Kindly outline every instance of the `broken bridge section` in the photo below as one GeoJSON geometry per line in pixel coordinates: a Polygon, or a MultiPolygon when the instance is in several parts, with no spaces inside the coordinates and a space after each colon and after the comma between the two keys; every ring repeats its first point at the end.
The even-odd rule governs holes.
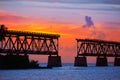
{"type": "Polygon", "coordinates": [[[19,31],[11,30],[7,30],[2,24],[0,31],[0,54],[1,56],[6,55],[12,55],[16,56],[21,55],[25,56],[30,54],[45,55],[49,55],[48,60],[48,66],[52,67],[57,66],[61,66],[61,58],[58,54],[59,48],[59,40],[58,42],[60,35],[56,34],[39,33],[33,32],[19,31]]]}
{"type": "Polygon", "coordinates": [[[108,65],[107,58],[108,57],[113,57],[115,58],[114,63],[115,66],[120,66],[120,42],[108,41],[103,40],[89,39],[76,39],[77,43],[77,57],[75,57],[75,61],[74,65],[77,66],[87,66],[87,62],[86,57],[89,56],[93,56],[97,57],[96,66],[106,66],[108,65]]]}

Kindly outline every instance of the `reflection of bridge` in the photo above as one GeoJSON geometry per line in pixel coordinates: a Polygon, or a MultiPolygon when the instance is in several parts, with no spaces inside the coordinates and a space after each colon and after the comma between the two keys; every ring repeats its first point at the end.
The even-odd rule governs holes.
{"type": "Polygon", "coordinates": [[[60,36],[60,35],[41,33],[30,32],[20,31],[15,31],[4,29],[4,26],[1,26],[0,33],[1,37],[0,38],[0,54],[3,55],[25,55],[32,54],[45,55],[49,55],[48,66],[61,66],[61,63],[60,56],[58,56],[58,47],[59,49],[58,43],[58,39],[60,36]],[[58,61],[60,62],[54,62],[57,60],[58,61]],[[57,59],[55,60],[53,59],[57,59]],[[60,64],[57,64],[58,63],[60,64]]]}
{"type": "Polygon", "coordinates": [[[107,57],[115,57],[115,60],[114,65],[120,65],[120,57],[119,59],[120,55],[120,42],[108,41],[101,40],[89,39],[76,39],[77,41],[77,57],[75,59],[75,66],[87,66],[86,56],[97,56],[97,60],[96,65],[99,66],[104,66],[108,65],[107,62],[107,57]]]}

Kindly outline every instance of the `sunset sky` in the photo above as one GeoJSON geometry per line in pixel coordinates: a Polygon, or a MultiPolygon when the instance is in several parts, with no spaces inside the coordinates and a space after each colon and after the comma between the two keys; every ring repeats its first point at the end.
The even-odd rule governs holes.
{"type": "MultiPolygon", "coordinates": [[[[78,38],[85,38],[100,39],[116,41],[120,41],[120,0],[0,0],[0,24],[4,24],[9,28],[7,29],[18,30],[30,31],[39,32],[46,32],[56,34],[56,33],[61,35],[60,40],[59,38],[60,46],[59,55],[62,56],[62,62],[74,62],[74,58],[77,54],[76,53],[76,43],[75,39],[78,38]],[[92,23],[93,24],[89,25],[89,20],[88,23],[85,19],[85,15],[91,17],[90,23],[91,21],[92,23]]],[[[46,57],[42,56],[38,56],[40,57],[34,56],[33,57],[42,62],[44,62],[47,60],[42,60],[46,57]]],[[[92,62],[92,58],[91,59],[90,57],[89,62],[92,62]]]]}

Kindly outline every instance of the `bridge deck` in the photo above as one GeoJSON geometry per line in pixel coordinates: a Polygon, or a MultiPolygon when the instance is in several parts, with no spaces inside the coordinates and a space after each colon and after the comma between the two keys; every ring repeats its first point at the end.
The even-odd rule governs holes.
{"type": "Polygon", "coordinates": [[[61,36],[57,34],[53,34],[43,33],[32,32],[22,31],[8,30],[6,31],[5,32],[6,35],[11,35],[24,36],[31,36],[40,37],[53,38],[59,38],[61,36]]]}
{"type": "Polygon", "coordinates": [[[120,54],[115,55],[117,54],[93,54],[89,53],[85,53],[83,54],[78,54],[78,56],[97,56],[110,57],[120,57],[120,54]]]}
{"type": "Polygon", "coordinates": [[[112,41],[101,40],[95,39],[75,39],[79,42],[91,42],[98,43],[102,43],[115,44],[119,44],[120,46],[120,42],[112,41]]]}
{"type": "Polygon", "coordinates": [[[9,53],[10,55],[10,53],[14,54],[18,54],[16,53],[21,54],[32,54],[37,55],[35,54],[40,55],[51,55],[49,54],[54,55],[58,54],[58,52],[48,51],[39,51],[27,50],[17,50],[5,49],[0,49],[0,53],[3,54],[9,53]]]}

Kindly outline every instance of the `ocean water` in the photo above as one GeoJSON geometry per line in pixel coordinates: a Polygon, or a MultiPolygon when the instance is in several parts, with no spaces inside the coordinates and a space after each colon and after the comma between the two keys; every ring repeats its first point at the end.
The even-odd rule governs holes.
{"type": "Polygon", "coordinates": [[[94,65],[90,65],[87,67],[74,67],[73,64],[63,64],[63,66],[62,67],[58,67],[50,69],[27,69],[23,70],[25,69],[17,70],[0,70],[0,80],[120,80],[120,67],[115,67],[111,65],[110,65],[107,67],[97,67],[94,65]]]}

